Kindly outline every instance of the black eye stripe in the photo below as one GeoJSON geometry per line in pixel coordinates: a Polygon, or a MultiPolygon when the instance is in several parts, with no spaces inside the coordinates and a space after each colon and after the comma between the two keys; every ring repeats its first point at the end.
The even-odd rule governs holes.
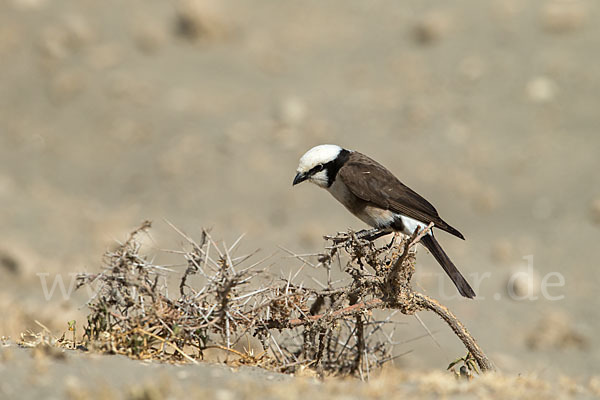
{"type": "Polygon", "coordinates": [[[328,187],[332,185],[339,170],[348,160],[350,156],[350,151],[342,149],[337,157],[333,160],[329,162],[322,164],[318,164],[308,171],[307,175],[310,176],[314,174],[323,170],[327,170],[328,187]]]}
{"type": "Polygon", "coordinates": [[[325,168],[323,164],[319,164],[309,170],[311,171],[307,174],[312,175],[323,170],[325,168]]]}

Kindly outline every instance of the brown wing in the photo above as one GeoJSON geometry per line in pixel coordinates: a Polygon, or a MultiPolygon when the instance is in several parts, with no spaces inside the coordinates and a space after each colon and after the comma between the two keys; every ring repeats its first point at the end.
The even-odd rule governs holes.
{"type": "Polygon", "coordinates": [[[357,197],[381,207],[428,224],[432,221],[436,227],[464,239],[463,235],[457,230],[442,220],[437,211],[428,201],[398,180],[393,174],[380,164],[368,157],[358,152],[353,152],[346,163],[339,170],[338,174],[346,185],[357,197]]]}

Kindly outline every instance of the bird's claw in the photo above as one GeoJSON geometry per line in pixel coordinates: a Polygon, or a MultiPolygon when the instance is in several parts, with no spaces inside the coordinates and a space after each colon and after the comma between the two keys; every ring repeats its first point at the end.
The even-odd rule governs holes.
{"type": "Polygon", "coordinates": [[[363,239],[369,241],[373,241],[379,238],[388,234],[392,233],[393,231],[389,229],[385,229],[373,228],[374,229],[364,230],[364,229],[356,233],[356,237],[360,239],[363,239]]]}

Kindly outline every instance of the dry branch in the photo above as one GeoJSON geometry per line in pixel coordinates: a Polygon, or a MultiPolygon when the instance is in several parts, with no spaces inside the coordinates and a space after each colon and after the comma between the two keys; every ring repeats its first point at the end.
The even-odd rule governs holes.
{"type": "Polygon", "coordinates": [[[420,293],[416,293],[415,300],[422,309],[433,311],[445,321],[451,328],[464,345],[468,351],[475,359],[481,371],[493,371],[495,368],[491,362],[484,353],[475,340],[464,326],[454,315],[449,309],[430,297],[420,293]]]}
{"type": "Polygon", "coordinates": [[[352,231],[325,238],[330,244],[323,253],[316,255],[318,265],[307,260],[312,256],[295,256],[298,260],[315,268],[326,268],[328,282],[320,290],[295,284],[291,275],[287,278],[270,277],[260,262],[250,263],[250,255],[237,257],[234,253],[240,237],[232,246],[218,245],[204,229],[198,242],[171,225],[185,241],[182,251],[173,252],[183,256],[184,263],[179,282],[179,298],[173,299],[168,296],[166,277],[170,272],[154,263],[142,251],[138,235],[147,234],[151,224],[147,222],[133,232],[125,243],[104,256],[104,270],[98,274],[79,275],[79,285],[94,285],[98,291],[88,304],[90,311],[85,332],[88,347],[129,356],[179,362],[201,360],[209,349],[222,349],[238,363],[253,364],[290,373],[301,367],[310,367],[322,374],[354,374],[367,378],[372,369],[393,358],[394,344],[384,327],[392,323],[391,319],[375,320],[371,310],[398,310],[405,314],[412,314],[420,310],[431,310],[447,322],[477,362],[482,371],[492,370],[493,366],[464,327],[448,309],[432,299],[413,290],[410,283],[414,270],[417,241],[431,229],[432,225],[408,237],[395,237],[390,245],[381,247],[352,231]],[[333,262],[340,262],[345,256],[347,260],[344,270],[349,278],[347,284],[332,282],[330,274],[333,262]],[[262,347],[257,358],[250,349],[240,351],[233,348],[249,337],[256,337],[262,347]],[[194,274],[202,282],[201,287],[193,287],[189,280],[194,274]]]}

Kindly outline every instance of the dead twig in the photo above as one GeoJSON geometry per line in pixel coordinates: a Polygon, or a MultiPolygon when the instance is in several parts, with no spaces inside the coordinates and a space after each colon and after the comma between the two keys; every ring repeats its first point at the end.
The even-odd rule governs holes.
{"type": "Polygon", "coordinates": [[[243,236],[238,238],[232,246],[218,245],[207,230],[203,230],[198,242],[171,224],[167,223],[184,239],[183,249],[169,252],[183,258],[186,269],[180,274],[177,299],[170,297],[167,288],[167,275],[176,273],[157,264],[143,253],[139,235],[148,231],[151,222],[145,222],[115,249],[105,254],[103,271],[96,274],[83,274],[78,277],[78,287],[93,284],[98,289],[88,304],[90,311],[85,331],[86,347],[146,359],[194,363],[203,358],[206,350],[215,348],[237,355],[235,362],[290,372],[309,366],[320,374],[353,374],[367,379],[372,370],[395,358],[392,352],[395,345],[408,342],[391,340],[394,331],[386,332],[386,326],[397,311],[410,315],[420,310],[433,311],[445,321],[464,344],[470,354],[468,363],[477,362],[481,371],[493,370],[492,364],[460,321],[445,307],[431,298],[413,290],[411,285],[416,255],[416,243],[432,230],[433,224],[382,247],[351,231],[325,237],[329,243],[322,253],[314,255],[298,254],[282,248],[302,264],[297,271],[282,278],[267,279],[262,263],[270,257],[255,262],[249,261],[254,253],[238,256],[234,253],[243,236]],[[303,267],[308,265],[315,271],[327,273],[327,281],[318,289],[295,283],[303,267]],[[262,347],[255,357],[253,352],[244,353],[232,348],[244,338],[255,337],[262,347]],[[335,261],[346,274],[346,279],[332,282],[330,269],[335,261]],[[383,318],[373,318],[373,310],[395,310],[383,318]],[[193,287],[189,282],[191,275],[197,275],[201,287],[193,287]]]}

